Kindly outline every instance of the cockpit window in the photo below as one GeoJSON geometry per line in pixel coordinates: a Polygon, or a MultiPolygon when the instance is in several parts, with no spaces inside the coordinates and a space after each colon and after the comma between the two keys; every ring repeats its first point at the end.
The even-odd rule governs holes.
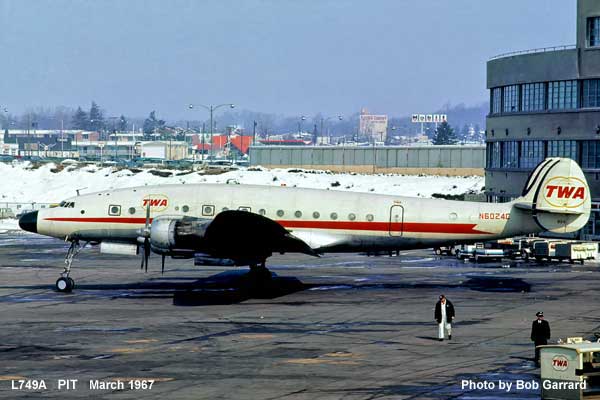
{"type": "Polygon", "coordinates": [[[70,202],[62,201],[59,205],[59,207],[68,208],[75,208],[75,204],[74,202],[70,202]]]}

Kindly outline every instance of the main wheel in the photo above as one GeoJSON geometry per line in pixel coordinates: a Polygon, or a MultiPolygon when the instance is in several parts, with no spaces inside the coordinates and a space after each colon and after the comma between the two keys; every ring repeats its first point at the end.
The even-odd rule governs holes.
{"type": "Polygon", "coordinates": [[[75,284],[74,280],[70,277],[66,278],[68,279],[70,286],[70,288],[71,290],[75,288],[75,284]]]}
{"type": "Polygon", "coordinates": [[[73,287],[71,284],[72,279],[70,278],[60,277],[56,282],[56,287],[57,291],[62,292],[69,292],[71,291],[73,287]]]}
{"type": "Polygon", "coordinates": [[[437,248],[436,247],[434,251],[436,255],[441,255],[442,253],[441,249],[437,248]]]}

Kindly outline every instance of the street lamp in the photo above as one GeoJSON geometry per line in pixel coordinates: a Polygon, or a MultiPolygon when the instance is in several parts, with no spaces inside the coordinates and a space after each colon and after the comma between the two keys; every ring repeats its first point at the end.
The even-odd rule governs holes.
{"type": "Polygon", "coordinates": [[[306,116],[302,115],[298,123],[298,130],[299,136],[302,132],[302,122],[306,120],[306,116]]]}
{"type": "MultiPolygon", "coordinates": [[[[343,117],[340,113],[340,115],[325,117],[327,118],[321,117],[321,125],[320,130],[321,136],[325,136],[323,134],[324,123],[328,121],[333,118],[337,118],[340,121],[344,120],[343,119],[343,117]]],[[[316,144],[316,137],[315,139],[315,146],[316,144]]],[[[331,140],[328,141],[331,143],[331,140]]]]}
{"type": "MultiPolygon", "coordinates": [[[[207,106],[202,104],[189,104],[188,107],[191,111],[195,107],[201,107],[209,111],[210,115],[210,158],[212,159],[213,152],[212,149],[213,127],[213,114],[216,109],[223,107],[228,106],[232,109],[235,108],[235,105],[231,103],[226,103],[214,106],[212,105],[207,106]]],[[[201,160],[204,161],[204,155],[201,160]]]]}

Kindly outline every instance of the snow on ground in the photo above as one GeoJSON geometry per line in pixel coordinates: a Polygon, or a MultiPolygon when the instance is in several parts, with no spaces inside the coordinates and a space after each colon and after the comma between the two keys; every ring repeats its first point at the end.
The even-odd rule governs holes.
{"type": "Polygon", "coordinates": [[[2,183],[0,191],[0,202],[26,202],[54,203],[76,195],[76,189],[81,189],[81,194],[110,189],[157,184],[232,183],[284,186],[290,186],[359,192],[369,192],[407,196],[430,197],[433,193],[460,194],[469,191],[480,192],[484,184],[484,178],[479,176],[459,177],[391,175],[363,175],[346,173],[340,174],[323,171],[250,168],[233,171],[217,175],[202,175],[197,172],[180,175],[182,171],[170,171],[174,174],[169,177],[156,176],[145,170],[136,173],[127,169],[119,170],[110,167],[100,168],[92,165],[81,167],[69,166],[58,172],[50,171],[57,167],[53,164],[46,164],[34,170],[29,163],[10,164],[0,163],[0,177],[2,183]]]}
{"type": "Polygon", "coordinates": [[[0,234],[5,233],[12,231],[19,230],[18,221],[15,219],[0,219],[0,234]]]}

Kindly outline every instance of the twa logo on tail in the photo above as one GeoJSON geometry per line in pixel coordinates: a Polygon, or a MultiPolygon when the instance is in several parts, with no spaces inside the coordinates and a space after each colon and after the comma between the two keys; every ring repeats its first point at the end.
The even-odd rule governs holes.
{"type": "Polygon", "coordinates": [[[552,206],[557,207],[576,208],[582,205],[588,197],[588,189],[586,184],[580,179],[572,177],[555,177],[547,181],[543,189],[543,195],[546,201],[552,206]]]}
{"type": "Polygon", "coordinates": [[[152,194],[145,196],[142,200],[142,206],[145,210],[149,206],[154,211],[162,211],[168,208],[169,202],[168,197],[164,195],[160,194],[152,194]]]}

